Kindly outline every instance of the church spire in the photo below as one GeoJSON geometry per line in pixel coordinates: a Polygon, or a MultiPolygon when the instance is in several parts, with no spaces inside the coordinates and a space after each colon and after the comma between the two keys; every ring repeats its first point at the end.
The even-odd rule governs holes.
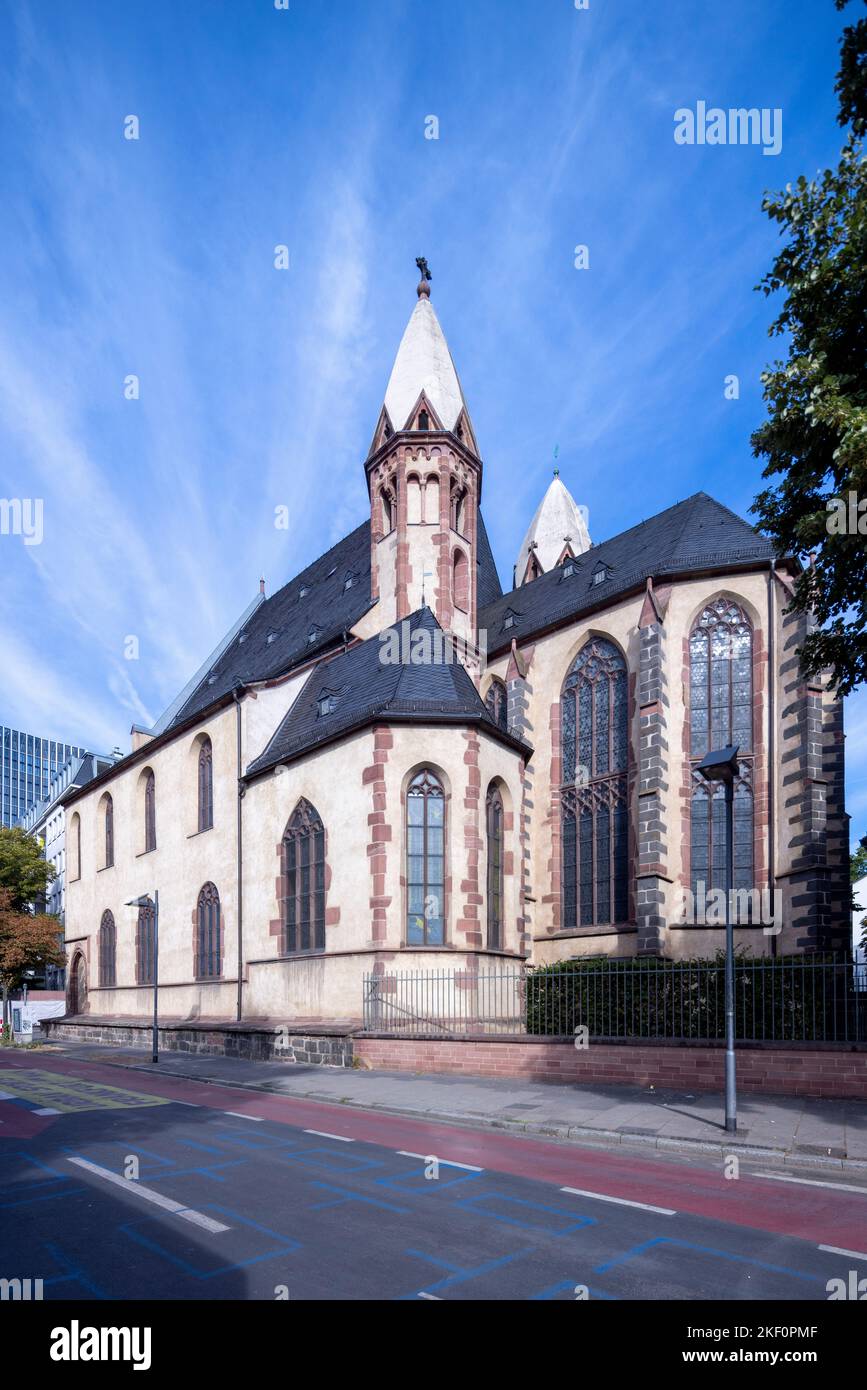
{"type": "Polygon", "coordinates": [[[586,520],[586,509],[579,507],[559,477],[559,467],[555,467],[553,478],[530,524],[519,551],[515,572],[516,582],[520,585],[555,567],[568,555],[576,557],[589,549],[591,542],[586,520]]]}
{"type": "Polygon", "coordinates": [[[398,348],[365,467],[371,502],[371,595],[379,604],[383,627],[404,618],[429,603],[443,630],[472,643],[476,640],[478,510],[482,483],[482,465],[456,367],[430,298],[431,272],[425,257],[415,259],[420,275],[416,302],[398,348]]]}
{"type": "Polygon", "coordinates": [[[415,259],[421,275],[417,288],[417,301],[401,340],[387,385],[383,409],[374,442],[375,449],[381,443],[383,430],[386,436],[391,432],[439,429],[455,433],[461,439],[466,437],[472,448],[472,428],[459,378],[444,333],[430,301],[431,273],[425,256],[415,259]]]}

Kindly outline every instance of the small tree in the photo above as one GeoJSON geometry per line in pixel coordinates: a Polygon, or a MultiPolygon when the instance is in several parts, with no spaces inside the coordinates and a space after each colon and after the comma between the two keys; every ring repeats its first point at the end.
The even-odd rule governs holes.
{"type": "Polygon", "coordinates": [[[55,868],[44,859],[41,841],[18,827],[0,829],[0,890],[7,890],[9,897],[8,907],[16,911],[24,911],[44,896],[48,885],[56,875],[55,868]]]}
{"type": "Polygon", "coordinates": [[[9,1025],[9,994],[23,985],[27,971],[50,965],[62,965],[65,957],[59,941],[59,919],[51,914],[36,914],[15,909],[11,892],[8,888],[0,888],[0,986],[2,993],[4,1031],[9,1025]]]}

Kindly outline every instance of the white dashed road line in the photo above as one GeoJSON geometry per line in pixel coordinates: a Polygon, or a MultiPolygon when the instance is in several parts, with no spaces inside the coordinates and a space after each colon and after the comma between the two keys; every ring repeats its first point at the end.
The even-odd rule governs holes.
{"type": "Polygon", "coordinates": [[[671,1216],[677,1214],[675,1210],[644,1203],[591,1191],[578,1189],[571,1187],[560,1187],[561,1191],[567,1193],[606,1202],[618,1204],[651,1212],[657,1214],[671,1216]]]}
{"type": "Polygon", "coordinates": [[[846,1249],[823,1244],[817,1247],[821,1250],[830,1253],[832,1253],[851,1258],[867,1261],[867,1253],[854,1251],[846,1249]]]}
{"type": "Polygon", "coordinates": [[[312,1129],[306,1129],[302,1132],[316,1136],[348,1143],[355,1142],[354,1139],[344,1136],[312,1129]]]}
{"type": "Polygon", "coordinates": [[[229,1116],[257,1122],[263,1122],[263,1117],[237,1112],[227,1111],[223,1114],[229,1116]]]}
{"type": "Polygon", "coordinates": [[[780,1174],[759,1172],[752,1175],[761,1178],[802,1185],[852,1192],[867,1197],[867,1187],[819,1180],[813,1180],[780,1174]]]}
{"type": "Polygon", "coordinates": [[[140,1184],[139,1182],[122,1176],[80,1157],[69,1157],[68,1161],[109,1182],[163,1209],[212,1233],[219,1233],[227,1231],[229,1227],[203,1214],[140,1184]]]}

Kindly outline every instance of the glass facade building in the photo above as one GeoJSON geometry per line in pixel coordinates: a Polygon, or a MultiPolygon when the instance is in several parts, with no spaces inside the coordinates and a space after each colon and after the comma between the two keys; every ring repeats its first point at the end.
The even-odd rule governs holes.
{"type": "Polygon", "coordinates": [[[47,797],[50,784],[57,773],[70,758],[83,755],[87,750],[75,746],[30,734],[0,725],[0,825],[9,828],[17,824],[34,804],[47,797]]]}

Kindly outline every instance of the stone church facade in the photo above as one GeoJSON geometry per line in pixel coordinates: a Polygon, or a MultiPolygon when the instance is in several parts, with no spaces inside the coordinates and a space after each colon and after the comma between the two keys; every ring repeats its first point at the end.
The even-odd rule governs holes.
{"type": "Polygon", "coordinates": [[[370,518],[271,597],[260,594],[153,729],[133,728],[132,751],[89,785],[67,794],[69,1011],[107,1018],[149,1015],[154,971],[154,913],[126,905],[158,890],[160,1013],[168,1019],[350,1019],[360,1016],[363,975],[410,969],[480,972],[594,955],[711,956],[724,942],[724,928],[683,916],[684,889],[700,894],[724,883],[723,803],[694,771],[706,751],[732,743],[740,748],[735,801],[735,888],[777,904],[776,927],[759,907],[738,925],[735,942],[755,956],[847,948],[848,824],[844,809],[842,704],[825,682],[803,679],[796,654],[806,620],[786,611],[798,565],[707,494],[698,493],[610,540],[591,542],[584,514],[556,476],[529,526],[509,590],[502,590],[481,514],[483,481],[496,498],[497,476],[486,477],[466,401],[424,277],[391,374],[365,464],[370,518]]]}

